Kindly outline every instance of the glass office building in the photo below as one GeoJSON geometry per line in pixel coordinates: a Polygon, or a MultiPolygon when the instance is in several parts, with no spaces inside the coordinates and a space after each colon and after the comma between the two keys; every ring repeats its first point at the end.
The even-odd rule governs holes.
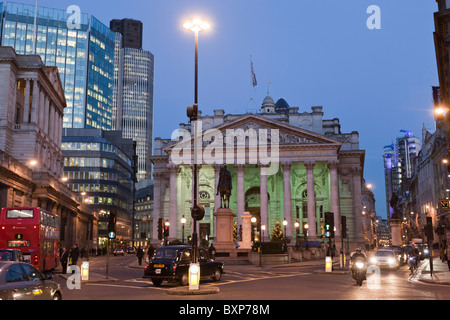
{"type": "Polygon", "coordinates": [[[0,2],[0,46],[12,46],[18,54],[38,54],[47,66],[57,66],[64,89],[67,106],[64,113],[64,128],[94,128],[108,130],[112,130],[112,100],[115,34],[107,27],[94,17],[84,13],[68,12],[64,10],[40,7],[36,10],[34,5],[29,5],[12,2],[0,2]],[[74,14],[78,15],[75,21],[74,14]],[[35,20],[37,27],[35,31],[35,20]]]}
{"type": "Polygon", "coordinates": [[[152,170],[152,165],[149,157],[152,153],[153,139],[153,101],[154,79],[154,57],[152,53],[146,50],[123,47],[122,42],[123,38],[116,32],[114,84],[113,105],[113,129],[122,130],[124,138],[134,140],[137,144],[138,166],[137,178],[139,182],[147,180],[151,180],[152,170]]]}

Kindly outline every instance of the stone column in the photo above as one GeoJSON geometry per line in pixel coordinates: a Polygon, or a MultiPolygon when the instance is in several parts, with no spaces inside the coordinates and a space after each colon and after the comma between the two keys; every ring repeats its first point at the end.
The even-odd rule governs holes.
{"type": "Polygon", "coordinates": [[[290,178],[291,170],[291,165],[290,161],[289,163],[282,163],[283,173],[283,182],[284,186],[283,190],[284,196],[284,217],[288,223],[286,230],[286,237],[292,238],[293,234],[292,233],[293,228],[292,217],[292,207],[291,184],[291,176],[290,178]]]}
{"type": "Polygon", "coordinates": [[[170,193],[169,216],[169,221],[170,225],[169,230],[169,240],[175,240],[177,236],[177,213],[178,209],[177,202],[177,178],[178,166],[173,165],[169,165],[170,179],[170,193]]]}
{"type": "Polygon", "coordinates": [[[38,101],[40,97],[39,92],[38,83],[37,79],[35,80],[33,80],[33,91],[32,98],[31,117],[31,123],[35,123],[38,121],[36,121],[38,114],[37,115],[38,109],[38,101]]]}
{"type": "Polygon", "coordinates": [[[23,122],[24,124],[29,123],[30,104],[30,79],[25,79],[26,83],[25,92],[24,105],[23,122]]]}
{"type": "Polygon", "coordinates": [[[43,130],[48,136],[49,132],[48,128],[49,126],[49,118],[50,102],[49,98],[46,94],[45,96],[44,111],[44,121],[43,130]]]}
{"type": "Polygon", "coordinates": [[[338,161],[328,161],[328,167],[330,171],[330,190],[331,210],[334,214],[335,225],[336,227],[335,236],[340,237],[342,233],[340,228],[341,222],[340,214],[339,195],[339,189],[338,176],[337,171],[338,161]]]}
{"type": "Polygon", "coordinates": [[[44,121],[45,115],[44,111],[45,109],[45,92],[43,86],[40,86],[40,91],[39,109],[39,114],[38,127],[39,127],[41,131],[43,131],[44,125],[45,119],[44,121]]]}
{"type": "Polygon", "coordinates": [[[269,223],[268,216],[268,194],[267,173],[267,169],[268,167],[264,165],[260,165],[260,208],[261,220],[261,224],[266,226],[266,231],[264,237],[265,237],[264,241],[268,241],[270,237],[269,223]]]}
{"type": "Polygon", "coordinates": [[[314,183],[314,173],[315,161],[309,161],[304,163],[307,170],[307,192],[308,214],[308,223],[309,227],[308,232],[311,240],[317,238],[317,233],[316,210],[315,196],[314,183]]]}
{"type": "Polygon", "coordinates": [[[362,209],[362,170],[361,166],[356,168],[352,168],[353,180],[353,203],[354,213],[353,211],[355,221],[354,230],[355,240],[359,245],[363,246],[364,244],[363,232],[362,209]]]}
{"type": "Polygon", "coordinates": [[[240,226],[242,226],[242,215],[244,214],[245,210],[245,184],[244,177],[245,169],[245,165],[239,164],[237,166],[236,164],[237,170],[237,214],[236,212],[237,217],[238,231],[240,226]]]}
{"type": "Polygon", "coordinates": [[[154,172],[153,174],[154,178],[154,193],[153,210],[152,214],[153,218],[153,227],[152,242],[155,243],[159,243],[160,241],[158,238],[158,221],[161,217],[161,183],[162,173],[158,172],[154,172]]]}
{"type": "Polygon", "coordinates": [[[221,206],[220,192],[219,194],[217,189],[219,182],[219,175],[221,166],[219,165],[213,165],[214,172],[215,176],[215,184],[214,188],[215,192],[214,197],[214,202],[215,206],[214,211],[216,212],[221,206]]]}

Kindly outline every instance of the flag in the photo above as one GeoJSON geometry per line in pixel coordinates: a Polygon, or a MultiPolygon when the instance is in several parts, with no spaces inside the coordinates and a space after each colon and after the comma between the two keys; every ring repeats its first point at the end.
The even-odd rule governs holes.
{"type": "Polygon", "coordinates": [[[251,71],[252,79],[253,87],[256,87],[258,84],[254,70],[253,63],[251,59],[251,71]]]}

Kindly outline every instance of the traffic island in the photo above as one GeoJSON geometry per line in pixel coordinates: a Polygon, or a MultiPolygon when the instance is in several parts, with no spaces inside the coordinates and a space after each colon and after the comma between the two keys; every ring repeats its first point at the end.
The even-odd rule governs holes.
{"type": "Polygon", "coordinates": [[[199,295],[218,294],[221,290],[217,287],[202,286],[199,290],[189,290],[189,287],[178,287],[167,290],[167,294],[172,295],[199,295]]]}

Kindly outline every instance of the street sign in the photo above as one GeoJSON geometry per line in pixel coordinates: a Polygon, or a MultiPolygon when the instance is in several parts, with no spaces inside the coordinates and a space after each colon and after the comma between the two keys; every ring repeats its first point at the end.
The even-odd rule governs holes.
{"type": "Polygon", "coordinates": [[[90,262],[84,261],[81,266],[81,279],[82,281],[86,281],[89,280],[89,263],[90,262]]]}
{"type": "Polygon", "coordinates": [[[192,263],[190,264],[189,273],[189,291],[195,291],[199,290],[200,276],[200,265],[197,263],[192,263]]]}
{"type": "Polygon", "coordinates": [[[116,237],[116,235],[114,231],[110,231],[112,232],[109,232],[109,239],[115,239],[116,237]]]}
{"type": "Polygon", "coordinates": [[[326,271],[327,273],[331,273],[332,271],[332,257],[326,257],[326,271]]]}
{"type": "Polygon", "coordinates": [[[439,201],[440,207],[440,209],[449,210],[450,210],[450,200],[441,200],[439,201]]]}

